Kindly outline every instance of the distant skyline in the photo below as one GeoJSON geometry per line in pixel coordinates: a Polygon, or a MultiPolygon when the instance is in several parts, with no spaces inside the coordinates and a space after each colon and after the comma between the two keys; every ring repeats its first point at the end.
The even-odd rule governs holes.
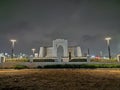
{"type": "Polygon", "coordinates": [[[107,55],[107,45],[105,40],[105,37],[109,36],[113,39],[110,42],[112,55],[113,54],[115,54],[120,53],[120,0],[0,0],[0,52],[6,52],[10,53],[11,51],[11,43],[9,40],[13,38],[17,40],[15,44],[15,52],[18,53],[22,52],[25,53],[30,54],[32,53],[31,49],[36,48],[38,52],[40,46],[51,46],[52,44],[52,40],[60,38],[63,39],[67,39],[69,43],[70,46],[79,45],[80,45],[81,48],[83,53],[87,53],[87,49],[89,48],[91,54],[100,54],[100,50],[101,52],[102,50],[103,54],[107,55]]]}

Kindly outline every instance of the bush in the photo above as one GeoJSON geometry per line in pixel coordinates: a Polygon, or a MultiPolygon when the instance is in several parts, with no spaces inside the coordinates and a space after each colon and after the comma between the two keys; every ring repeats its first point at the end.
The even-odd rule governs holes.
{"type": "Polygon", "coordinates": [[[94,62],[99,62],[110,63],[114,63],[119,62],[115,59],[109,59],[111,60],[103,59],[92,59],[89,61],[94,62]]]}
{"type": "Polygon", "coordinates": [[[93,68],[91,69],[98,68],[120,68],[120,65],[114,64],[82,64],[78,65],[74,64],[58,64],[56,65],[47,65],[43,67],[46,68],[93,68]]]}
{"type": "Polygon", "coordinates": [[[7,62],[29,62],[29,59],[27,58],[20,58],[22,59],[16,58],[8,58],[4,61],[7,62]]]}
{"type": "Polygon", "coordinates": [[[87,62],[87,59],[73,59],[68,62],[87,62]]]}
{"type": "Polygon", "coordinates": [[[60,64],[56,64],[58,65],[45,65],[44,68],[62,68],[64,66],[60,64]]]}
{"type": "Polygon", "coordinates": [[[16,69],[28,69],[29,67],[25,65],[17,65],[13,68],[16,69]]]}
{"type": "Polygon", "coordinates": [[[56,60],[52,59],[33,59],[33,62],[54,62],[56,60]]]}
{"type": "Polygon", "coordinates": [[[81,65],[69,64],[59,64],[55,65],[47,65],[43,67],[46,68],[82,68],[84,66],[85,68],[85,65],[81,65]]]}
{"type": "Polygon", "coordinates": [[[38,69],[43,67],[41,66],[37,66],[38,69]]]}

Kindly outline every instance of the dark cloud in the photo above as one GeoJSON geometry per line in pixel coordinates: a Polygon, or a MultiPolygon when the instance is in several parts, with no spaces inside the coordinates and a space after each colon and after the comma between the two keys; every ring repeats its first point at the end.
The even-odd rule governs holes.
{"type": "Polygon", "coordinates": [[[57,38],[61,38],[68,39],[70,45],[80,45],[85,53],[88,47],[89,47],[92,53],[97,54],[95,53],[99,53],[100,50],[106,53],[106,44],[104,39],[106,36],[110,36],[114,39],[111,40],[111,45],[113,52],[114,53],[118,53],[120,48],[119,46],[120,44],[119,35],[120,37],[120,1],[118,0],[16,0],[1,0],[0,3],[0,41],[1,45],[0,46],[0,50],[9,52],[10,43],[8,43],[10,38],[14,38],[18,39],[18,44],[17,42],[16,48],[20,48],[16,51],[18,52],[22,51],[28,53],[32,47],[40,48],[38,47],[41,46],[48,46],[52,45],[52,40],[57,38]]]}
{"type": "Polygon", "coordinates": [[[92,40],[92,42],[97,40],[97,36],[84,35],[83,34],[82,38],[84,42],[91,42],[92,40]]]}

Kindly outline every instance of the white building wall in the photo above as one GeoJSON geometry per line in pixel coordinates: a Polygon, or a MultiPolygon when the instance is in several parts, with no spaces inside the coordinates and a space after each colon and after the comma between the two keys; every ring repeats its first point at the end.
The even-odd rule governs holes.
{"type": "Polygon", "coordinates": [[[82,55],[81,48],[79,46],[75,48],[78,50],[76,50],[77,54],[77,57],[81,57],[82,55]]]}
{"type": "Polygon", "coordinates": [[[53,40],[53,57],[57,57],[57,48],[60,46],[64,47],[63,48],[64,57],[68,57],[68,44],[67,40],[61,39],[55,39],[57,40],[53,40]]]}
{"type": "Polygon", "coordinates": [[[39,57],[44,57],[44,52],[45,54],[44,47],[40,47],[39,53],[39,57]]]}
{"type": "Polygon", "coordinates": [[[44,57],[53,57],[53,53],[52,55],[53,51],[53,48],[52,47],[48,47],[47,49],[46,47],[46,56],[44,57]]]}
{"type": "Polygon", "coordinates": [[[64,58],[68,58],[70,50],[71,52],[71,56],[74,57],[81,57],[82,55],[82,54],[80,46],[76,47],[72,47],[68,48],[68,41],[63,39],[55,39],[57,40],[53,40],[53,46],[51,47],[40,47],[39,53],[39,57],[56,57],[57,59],[57,52],[58,54],[57,50],[59,46],[62,46],[63,48],[63,56],[64,58]]]}

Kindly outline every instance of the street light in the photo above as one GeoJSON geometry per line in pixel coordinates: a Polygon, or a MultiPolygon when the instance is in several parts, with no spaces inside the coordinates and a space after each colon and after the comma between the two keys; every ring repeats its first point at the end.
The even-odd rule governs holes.
{"type": "Polygon", "coordinates": [[[105,39],[107,42],[108,49],[109,59],[111,59],[111,55],[110,48],[110,43],[111,37],[106,37],[105,39]]]}
{"type": "Polygon", "coordinates": [[[12,54],[11,52],[11,58],[13,58],[14,54],[14,48],[16,40],[14,39],[9,40],[12,42],[12,52],[11,50],[12,54]]]}
{"type": "Polygon", "coordinates": [[[33,57],[34,57],[35,51],[37,49],[33,48],[31,49],[33,53],[33,57]]]}

